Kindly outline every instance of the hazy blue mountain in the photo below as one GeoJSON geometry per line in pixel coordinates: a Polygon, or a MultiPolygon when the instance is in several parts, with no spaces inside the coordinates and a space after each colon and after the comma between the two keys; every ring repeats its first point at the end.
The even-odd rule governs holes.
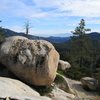
{"type": "Polygon", "coordinates": [[[93,40],[100,40],[100,33],[96,32],[90,32],[92,33],[88,34],[93,40]]]}
{"type": "MultiPolygon", "coordinates": [[[[62,43],[67,41],[71,38],[69,37],[56,37],[52,36],[48,37],[41,37],[32,35],[28,35],[28,38],[31,39],[42,39],[46,40],[50,42],[57,43],[62,43]]],[[[21,33],[15,32],[9,29],[4,29],[5,33],[6,38],[7,37],[12,36],[27,36],[23,33],[21,33]]]]}
{"type": "MultiPolygon", "coordinates": [[[[32,35],[28,35],[28,38],[31,39],[43,39],[53,43],[63,43],[69,41],[71,37],[56,37],[52,36],[48,37],[41,37],[32,35]]],[[[4,29],[5,33],[6,38],[7,37],[12,36],[27,36],[23,33],[21,33],[15,32],[9,29],[4,29]]],[[[100,33],[96,32],[92,32],[92,33],[86,35],[90,36],[93,40],[100,40],[100,33]]]]}
{"type": "Polygon", "coordinates": [[[71,38],[69,37],[57,37],[51,36],[45,39],[47,40],[54,43],[62,43],[67,41],[71,38]]]}
{"type": "MultiPolygon", "coordinates": [[[[14,36],[25,36],[26,38],[26,35],[25,34],[21,32],[22,33],[15,32],[9,29],[4,29],[5,33],[6,38],[7,37],[14,36]]],[[[33,39],[37,39],[38,37],[39,36],[28,35],[28,38],[33,39]]]]}

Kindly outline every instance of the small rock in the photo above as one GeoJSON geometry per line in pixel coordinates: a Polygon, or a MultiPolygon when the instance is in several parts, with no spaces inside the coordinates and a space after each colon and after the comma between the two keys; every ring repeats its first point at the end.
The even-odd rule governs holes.
{"type": "Polygon", "coordinates": [[[63,70],[63,71],[70,68],[71,67],[70,63],[66,62],[68,61],[59,60],[58,68],[59,70],[63,70]]]}
{"type": "Polygon", "coordinates": [[[97,90],[98,85],[98,81],[96,79],[89,77],[85,77],[81,79],[82,84],[85,89],[94,90],[94,91],[97,90]]]}

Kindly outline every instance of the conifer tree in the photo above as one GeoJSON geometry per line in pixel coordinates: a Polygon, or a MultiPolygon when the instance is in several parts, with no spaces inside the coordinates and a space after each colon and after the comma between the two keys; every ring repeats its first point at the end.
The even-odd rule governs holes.
{"type": "Polygon", "coordinates": [[[74,31],[72,31],[73,35],[82,36],[86,34],[86,32],[91,31],[90,29],[86,29],[85,26],[85,20],[83,19],[82,18],[79,24],[80,25],[76,27],[74,31]]]}
{"type": "Polygon", "coordinates": [[[78,63],[79,61],[79,65],[81,68],[84,64],[83,65],[84,62],[83,61],[86,56],[87,56],[88,52],[90,46],[89,39],[86,35],[86,32],[90,31],[90,29],[86,29],[85,26],[85,20],[83,19],[82,18],[79,24],[72,33],[73,33],[74,36],[78,36],[76,37],[75,37],[72,39],[73,41],[72,40],[74,47],[75,45],[73,53],[75,51],[77,56],[77,60],[78,58],[79,60],[78,63]]]}

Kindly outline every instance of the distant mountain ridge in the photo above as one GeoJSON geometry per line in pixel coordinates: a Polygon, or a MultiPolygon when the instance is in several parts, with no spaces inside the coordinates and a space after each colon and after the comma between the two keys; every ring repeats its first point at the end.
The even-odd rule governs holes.
{"type": "Polygon", "coordinates": [[[100,33],[96,32],[90,32],[92,33],[88,34],[91,38],[91,39],[96,40],[100,40],[100,33]]]}
{"type": "MultiPolygon", "coordinates": [[[[48,37],[42,37],[31,35],[29,34],[27,37],[30,39],[34,39],[32,40],[37,39],[41,39],[46,40],[53,43],[63,43],[68,41],[72,38],[70,37],[56,37],[52,36],[48,37]]],[[[5,33],[6,38],[7,37],[14,36],[25,36],[26,37],[26,34],[25,34],[21,32],[20,33],[12,31],[13,30],[8,29],[4,29],[5,33]]],[[[96,32],[92,32],[92,33],[86,35],[90,36],[91,39],[96,40],[100,40],[100,33],[96,32]]]]}
{"type": "MultiPolygon", "coordinates": [[[[20,32],[16,32],[9,29],[4,29],[4,32],[6,37],[15,36],[25,36],[26,38],[26,35],[24,33],[20,32]]],[[[33,39],[35,39],[40,38],[38,36],[28,35],[28,38],[33,39]]]]}
{"type": "Polygon", "coordinates": [[[47,40],[54,43],[62,43],[67,41],[70,40],[70,37],[57,37],[51,36],[45,39],[47,40]]]}
{"type": "MultiPolygon", "coordinates": [[[[48,37],[42,37],[31,35],[29,34],[27,37],[30,39],[34,39],[32,40],[37,39],[42,39],[46,40],[50,42],[57,43],[62,43],[67,41],[71,38],[69,37],[56,37],[52,36],[48,37]]],[[[6,38],[7,37],[14,36],[25,36],[26,37],[26,34],[25,34],[21,32],[22,33],[15,32],[9,29],[4,29],[5,33],[6,38]]]]}

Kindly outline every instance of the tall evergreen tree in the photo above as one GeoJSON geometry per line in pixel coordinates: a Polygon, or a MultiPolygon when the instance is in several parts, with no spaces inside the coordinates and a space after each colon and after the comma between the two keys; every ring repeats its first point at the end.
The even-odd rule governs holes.
{"type": "Polygon", "coordinates": [[[88,36],[88,35],[85,34],[89,31],[91,30],[86,28],[85,27],[85,20],[83,19],[82,18],[79,24],[75,29],[73,32],[72,30],[73,36],[70,42],[70,62],[72,66],[72,67],[68,73],[67,71],[67,76],[68,74],[70,78],[70,74],[72,78],[76,79],[80,79],[82,77],[87,76],[91,76],[91,70],[90,72],[91,68],[91,60],[92,48],[92,44],[91,40],[88,36]]]}
{"type": "Polygon", "coordinates": [[[73,32],[72,32],[74,36],[78,36],[77,37],[73,37],[72,42],[72,46],[74,46],[74,49],[73,47],[71,48],[75,51],[72,52],[77,53],[74,55],[78,55],[75,57],[77,57],[79,65],[81,68],[84,64],[84,61],[83,63],[84,57],[85,59],[88,53],[89,55],[90,46],[90,42],[89,37],[86,36],[86,32],[89,31],[90,31],[90,29],[86,29],[85,26],[85,20],[83,19],[82,18],[79,24],[79,26],[77,26],[73,32]]]}
{"type": "Polygon", "coordinates": [[[69,69],[65,71],[66,76],[74,79],[79,79],[86,76],[93,76],[94,71],[96,71],[95,69],[100,67],[100,62],[99,64],[100,58],[100,41],[98,40],[93,40],[95,39],[91,38],[91,34],[86,34],[88,30],[89,32],[90,30],[91,29],[86,29],[85,26],[85,20],[83,19],[82,18],[79,24],[72,33],[73,33],[73,35],[71,39],[65,43],[61,44],[62,45],[54,44],[56,48],[60,54],[61,55],[61,59],[66,60],[70,63],[72,67],[69,69]]]}
{"type": "Polygon", "coordinates": [[[86,29],[85,26],[85,20],[83,19],[82,18],[79,24],[80,25],[76,27],[74,31],[72,31],[73,35],[81,36],[85,35],[87,31],[92,31],[90,29],[86,29]]]}

